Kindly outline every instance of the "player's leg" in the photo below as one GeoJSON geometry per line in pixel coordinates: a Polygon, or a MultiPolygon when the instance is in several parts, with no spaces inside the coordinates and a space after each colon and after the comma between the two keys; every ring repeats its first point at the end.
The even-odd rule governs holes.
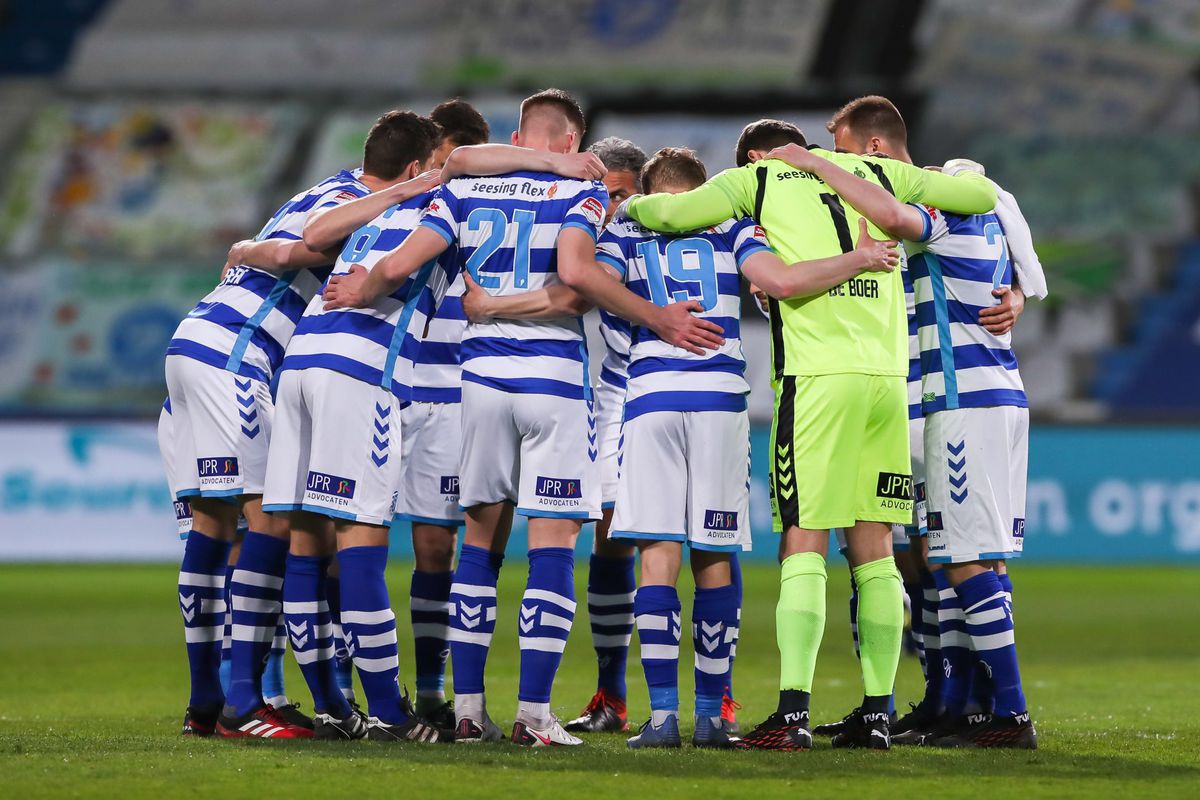
{"type": "Polygon", "coordinates": [[[733,582],[731,558],[735,553],[750,546],[749,513],[749,418],[744,412],[684,412],[688,485],[687,496],[690,559],[696,587],[692,614],[696,703],[693,745],[724,749],[737,744],[722,724],[721,711],[731,669],[731,652],[738,628],[738,590],[733,582]]]}
{"type": "Polygon", "coordinates": [[[941,432],[961,433],[968,464],[960,471],[968,479],[957,495],[963,499],[945,521],[954,522],[944,568],[962,607],[966,634],[973,654],[985,667],[994,698],[994,713],[951,736],[934,743],[949,746],[1036,748],[1036,735],[1028,710],[1021,682],[1015,643],[1013,617],[1007,594],[992,564],[1013,557],[1015,532],[1024,516],[1024,489],[1027,458],[1028,411],[1014,406],[955,410],[941,432]],[[970,480],[972,472],[985,476],[985,480],[970,480]]]}
{"type": "MultiPolygon", "coordinates": [[[[467,508],[464,538],[450,593],[449,639],[455,692],[456,743],[499,741],[503,735],[487,713],[484,690],[485,666],[496,624],[497,612],[496,588],[512,523],[513,505],[505,501],[477,505],[467,508]]],[[[465,465],[463,474],[468,475],[465,465]]]]}
{"type": "Polygon", "coordinates": [[[245,519],[239,515],[236,531],[226,564],[223,596],[225,604],[224,625],[221,647],[221,655],[220,678],[224,693],[228,694],[232,670],[232,618],[231,589],[232,577],[240,553],[241,543],[248,529],[245,519]]]}
{"type": "Polygon", "coordinates": [[[513,743],[528,746],[560,745],[575,746],[583,742],[564,730],[550,710],[551,691],[575,614],[574,573],[574,545],[583,522],[601,518],[599,474],[595,464],[596,451],[589,440],[595,426],[590,402],[545,395],[524,396],[514,409],[514,418],[521,433],[518,511],[529,518],[529,575],[518,618],[521,661],[517,716],[512,735],[513,743]]]}
{"type": "Polygon", "coordinates": [[[682,628],[680,599],[676,588],[687,527],[687,488],[686,433],[681,412],[660,411],[634,417],[625,423],[625,434],[611,536],[621,543],[637,542],[641,554],[640,579],[633,603],[640,647],[641,664],[649,693],[651,716],[626,743],[631,749],[677,747],[681,744],[679,731],[678,660],[682,628]]]}
{"type": "Polygon", "coordinates": [[[484,691],[485,666],[497,618],[496,587],[512,522],[513,505],[517,498],[517,473],[520,455],[520,435],[513,420],[512,403],[521,400],[477,383],[463,381],[461,414],[462,434],[459,462],[460,503],[467,509],[463,542],[450,593],[449,641],[455,693],[456,743],[471,743],[500,740],[503,735],[487,714],[484,691]]]}
{"type": "Polygon", "coordinates": [[[723,727],[728,734],[733,735],[740,733],[740,725],[737,718],[737,713],[742,707],[740,703],[735,700],[732,677],[733,671],[733,664],[736,657],[737,647],[740,632],[741,616],[744,596],[740,558],[738,552],[732,552],[730,556],[731,581],[734,588],[737,607],[737,625],[732,639],[730,653],[730,670],[729,677],[722,703],[721,716],[723,727]]]}
{"type": "Polygon", "coordinates": [[[633,602],[636,586],[634,576],[634,546],[627,542],[609,538],[613,514],[621,455],[624,389],[602,380],[596,387],[594,408],[596,420],[598,460],[603,505],[601,520],[596,523],[588,576],[588,619],[598,670],[596,692],[580,715],[565,725],[566,730],[573,732],[622,732],[628,729],[626,705],[626,673],[629,645],[634,625],[633,602]]]}
{"type": "Polygon", "coordinates": [[[855,524],[847,533],[848,554],[859,596],[857,617],[864,699],[849,729],[831,740],[834,747],[865,747],[884,750],[889,746],[890,710],[903,633],[903,596],[901,578],[894,557],[893,525],[912,522],[913,498],[906,391],[903,379],[871,376],[862,384],[870,405],[855,485],[857,507],[855,524]]]}
{"type": "Polygon", "coordinates": [[[825,563],[830,529],[853,525],[858,465],[868,407],[858,376],[784,377],[776,385],[776,407],[771,436],[771,488],[775,530],[782,532],[780,543],[781,579],[776,615],[777,642],[780,653],[780,693],[776,712],[743,739],[743,745],[757,749],[805,750],[811,747],[809,706],[817,655],[825,627],[827,577],[825,563]]]}
{"type": "Polygon", "coordinates": [[[459,502],[459,456],[461,448],[461,406],[457,403],[414,403],[402,411],[404,467],[397,518],[410,522],[415,565],[410,584],[410,615],[413,637],[417,692],[416,709],[419,716],[436,727],[443,736],[452,738],[456,722],[453,703],[446,699],[444,686],[448,645],[449,605],[458,532],[464,518],[459,502]]]}
{"type": "Polygon", "coordinates": [[[334,642],[334,671],[337,684],[343,696],[352,707],[357,709],[357,701],[354,688],[354,671],[352,657],[347,646],[341,623],[341,590],[340,573],[337,561],[335,557],[327,566],[325,582],[325,593],[330,609],[334,642]]]}
{"type": "Polygon", "coordinates": [[[673,748],[681,746],[679,727],[679,649],[681,638],[681,606],[676,585],[682,561],[682,541],[644,539],[639,541],[641,557],[641,577],[635,600],[636,616],[642,666],[649,693],[651,715],[638,734],[627,740],[630,749],[673,748]]]}
{"type": "MultiPolygon", "coordinates": [[[[212,734],[225,694],[220,677],[221,630],[226,604],[220,582],[221,565],[231,547],[226,526],[220,523],[207,524],[208,534],[193,532],[193,517],[190,498],[176,494],[180,488],[176,477],[187,473],[177,471],[180,448],[190,451],[190,445],[177,444],[178,433],[186,425],[173,419],[169,399],[160,414],[158,429],[158,441],[167,477],[167,483],[173,495],[179,535],[185,542],[178,584],[180,610],[183,618],[190,676],[190,697],[182,728],[183,735],[207,736],[212,734]]],[[[193,457],[187,455],[182,466],[193,463],[193,457]]]]}

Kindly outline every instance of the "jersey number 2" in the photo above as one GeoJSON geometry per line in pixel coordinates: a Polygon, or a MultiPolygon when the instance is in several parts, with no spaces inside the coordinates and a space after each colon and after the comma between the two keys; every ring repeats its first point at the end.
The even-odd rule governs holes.
{"type": "MultiPolygon", "coordinates": [[[[498,289],[501,285],[501,279],[498,274],[482,274],[486,263],[504,243],[509,222],[504,213],[496,208],[476,208],[468,215],[467,226],[470,231],[481,231],[485,225],[489,228],[487,238],[478,246],[467,260],[466,267],[474,280],[482,287],[488,289],[498,289]]],[[[516,226],[516,238],[513,248],[513,274],[514,288],[527,290],[529,283],[531,237],[536,214],[529,210],[518,209],[513,211],[512,225],[516,226]]]]}

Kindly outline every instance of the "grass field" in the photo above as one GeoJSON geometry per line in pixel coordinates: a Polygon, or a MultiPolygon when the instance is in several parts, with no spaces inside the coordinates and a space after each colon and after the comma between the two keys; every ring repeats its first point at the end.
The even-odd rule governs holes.
{"type": "MultiPolygon", "coordinates": [[[[626,751],[622,736],[590,736],[585,749],[534,752],[503,745],[468,748],[402,745],[186,740],[177,735],[186,696],[186,667],[175,595],[175,569],[168,566],[29,566],[0,567],[0,797],[255,797],[395,795],[423,798],[503,796],[574,798],[613,795],[742,797],[855,795],[895,797],[969,793],[979,797],[1200,797],[1200,612],[1200,572],[1184,569],[1022,568],[1015,577],[1018,641],[1026,688],[1041,738],[1038,752],[952,752],[897,748],[887,754],[820,750],[798,754],[626,751]]],[[[757,564],[746,572],[746,602],[734,682],[744,722],[757,721],[774,708],[777,664],[773,630],[776,568],[757,564]]],[[[829,622],[814,689],[814,720],[837,718],[862,695],[845,620],[845,591],[840,565],[832,564],[829,622]]],[[[501,578],[501,619],[489,664],[489,693],[494,716],[512,722],[517,677],[515,610],[525,575],[514,560],[501,578]]],[[[586,616],[580,614],[553,698],[560,716],[576,712],[595,686],[586,616]]],[[[649,713],[637,660],[630,668],[631,721],[649,713]]],[[[898,699],[916,699],[920,678],[915,658],[901,663],[898,699]]],[[[392,566],[395,607],[406,607],[408,565],[392,566]]],[[[288,667],[289,694],[303,703],[307,693],[294,665],[288,667]]],[[[401,629],[402,680],[411,680],[411,650],[401,629]]],[[[682,687],[690,695],[691,665],[684,668],[682,687]]]]}

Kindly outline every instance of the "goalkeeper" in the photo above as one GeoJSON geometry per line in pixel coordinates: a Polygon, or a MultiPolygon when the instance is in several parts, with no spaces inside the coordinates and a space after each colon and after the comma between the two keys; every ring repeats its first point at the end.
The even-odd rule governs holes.
{"type": "MultiPolygon", "coordinates": [[[[865,698],[855,718],[833,742],[836,747],[889,747],[888,706],[900,654],[903,610],[900,577],[892,557],[891,524],[911,521],[913,505],[905,382],[908,370],[907,320],[900,271],[859,276],[839,284],[831,279],[812,296],[769,303],[775,399],[771,441],[771,495],[775,529],[780,533],[781,588],[777,609],[777,639],[781,657],[779,709],[743,739],[743,746],[755,749],[798,750],[812,747],[808,711],[816,660],[825,624],[826,557],[830,528],[846,528],[849,558],[860,595],[858,622],[865,698]]],[[[627,202],[627,214],[646,227],[665,232],[682,232],[707,227],[733,217],[753,217],[765,230],[772,246],[788,264],[824,258],[851,251],[861,215],[814,175],[768,156],[773,147],[807,143],[798,128],[780,120],[760,120],[743,129],[735,153],[737,165],[690,192],[636,197],[627,202]]],[[[952,177],[891,160],[815,150],[843,168],[890,191],[901,203],[915,202],[962,214],[985,213],[995,206],[995,188],[981,176],[969,172],[952,177]]],[[[869,220],[871,235],[884,239],[887,220],[869,220]]]]}

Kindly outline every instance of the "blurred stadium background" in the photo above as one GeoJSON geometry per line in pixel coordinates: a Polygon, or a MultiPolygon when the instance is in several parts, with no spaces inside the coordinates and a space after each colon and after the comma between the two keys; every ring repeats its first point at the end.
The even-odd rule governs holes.
{"type": "MultiPolygon", "coordinates": [[[[1030,302],[1016,329],[1017,348],[1034,418],[1027,531],[1030,561],[1200,562],[1200,146],[1200,5],[1194,0],[838,0],[464,0],[441,4],[342,0],[334,17],[326,0],[12,0],[0,3],[0,434],[0,560],[175,560],[180,550],[151,424],[165,395],[162,353],[178,320],[214,284],[228,244],[256,232],[272,209],[302,186],[357,161],[369,122],[393,106],[426,112],[446,96],[466,96],[488,116],[496,140],[507,141],[521,96],[549,84],[577,92],[589,115],[588,143],[611,133],[635,140],[648,152],[666,144],[694,146],[714,173],[732,164],[733,141],[744,123],[765,115],[795,120],[817,143],[830,143],[823,124],[841,103],[864,92],[890,95],[906,115],[918,163],[969,155],[1018,197],[1029,220],[1052,288],[1048,302],[1030,302]]],[[[760,455],[770,415],[765,322],[748,310],[747,338],[760,455]]],[[[754,473],[755,533],[769,534],[764,463],[754,473]]],[[[775,545],[765,538],[756,554],[772,559],[775,545]]]]}

